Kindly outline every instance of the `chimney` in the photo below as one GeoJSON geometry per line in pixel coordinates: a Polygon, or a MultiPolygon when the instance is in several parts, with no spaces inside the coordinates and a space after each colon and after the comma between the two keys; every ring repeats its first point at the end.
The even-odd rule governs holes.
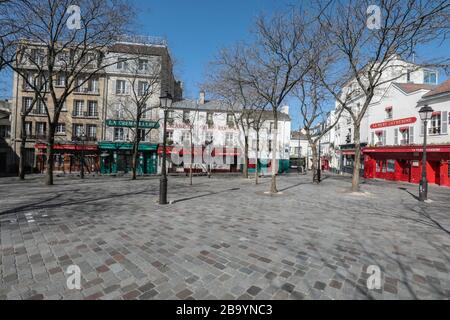
{"type": "Polygon", "coordinates": [[[205,105],[205,91],[201,90],[203,91],[200,91],[199,98],[199,104],[203,105],[204,103],[205,105]]]}
{"type": "Polygon", "coordinates": [[[282,106],[280,110],[280,112],[285,114],[288,115],[289,115],[289,106],[282,106]]]}

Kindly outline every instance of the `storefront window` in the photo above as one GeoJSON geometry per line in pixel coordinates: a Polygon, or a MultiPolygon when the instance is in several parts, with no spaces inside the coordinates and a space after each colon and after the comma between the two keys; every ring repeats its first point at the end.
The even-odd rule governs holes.
{"type": "Polygon", "coordinates": [[[394,173],[395,171],[395,160],[387,160],[387,172],[390,173],[394,173]]]}

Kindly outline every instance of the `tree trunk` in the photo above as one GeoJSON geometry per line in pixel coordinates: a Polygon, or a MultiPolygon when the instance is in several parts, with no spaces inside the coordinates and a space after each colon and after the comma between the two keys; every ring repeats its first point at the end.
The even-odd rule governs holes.
{"type": "Polygon", "coordinates": [[[354,130],[354,134],[355,154],[355,158],[353,171],[352,184],[352,192],[358,192],[359,190],[360,175],[361,157],[360,133],[360,127],[355,125],[354,130]]]}
{"type": "MultiPolygon", "coordinates": [[[[246,179],[248,179],[249,175],[248,174],[248,165],[249,161],[248,152],[249,151],[248,140],[249,139],[247,133],[244,137],[244,156],[243,173],[243,177],[246,179]]],[[[247,132],[248,134],[248,131],[247,132]]]]}
{"type": "Polygon", "coordinates": [[[278,191],[276,183],[277,169],[276,159],[278,140],[277,142],[278,134],[278,115],[276,109],[274,109],[274,124],[272,138],[272,171],[271,186],[270,193],[274,194],[279,192],[278,191]]]}
{"type": "Polygon", "coordinates": [[[53,123],[49,123],[47,142],[46,158],[46,169],[45,184],[48,185],[52,185],[54,184],[53,177],[53,165],[54,163],[53,158],[54,138],[55,126],[53,123]]]}
{"type": "Polygon", "coordinates": [[[259,150],[259,130],[256,130],[256,153],[255,170],[255,185],[258,185],[259,181],[258,182],[259,175],[258,168],[259,150]]]}
{"type": "Polygon", "coordinates": [[[317,172],[318,168],[317,166],[318,162],[318,154],[317,145],[311,141],[310,140],[310,144],[312,153],[312,164],[311,169],[313,173],[313,183],[319,183],[319,180],[317,172]]]}
{"type": "Polygon", "coordinates": [[[136,140],[133,145],[133,149],[132,166],[132,180],[136,180],[137,178],[137,173],[138,155],[139,157],[138,148],[138,143],[136,140]]]}
{"type": "Polygon", "coordinates": [[[27,137],[25,121],[25,116],[22,116],[21,121],[21,139],[20,148],[19,169],[19,176],[20,180],[25,180],[25,157],[26,141],[27,137]]]}

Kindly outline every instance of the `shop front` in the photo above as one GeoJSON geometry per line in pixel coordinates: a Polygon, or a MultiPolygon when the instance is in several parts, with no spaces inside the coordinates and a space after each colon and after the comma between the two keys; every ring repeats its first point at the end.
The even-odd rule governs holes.
{"type": "MultiPolygon", "coordinates": [[[[81,168],[81,165],[84,161],[84,168],[86,173],[94,173],[100,171],[99,153],[96,145],[88,145],[70,143],[66,144],[55,144],[53,147],[53,168],[54,172],[70,173],[75,172],[80,172],[81,168]],[[85,160],[82,162],[81,159],[85,160]]],[[[36,154],[36,165],[38,172],[43,173],[46,168],[46,157],[47,144],[35,144],[36,154]]]]}
{"type": "MultiPolygon", "coordinates": [[[[108,174],[127,173],[132,171],[133,143],[119,142],[101,141],[98,146],[100,153],[100,170],[101,174],[108,174]]],[[[149,175],[157,173],[157,144],[145,143],[140,143],[138,148],[139,156],[137,170],[137,175],[149,175]]]]}
{"type": "MultiPolygon", "coordinates": [[[[365,159],[365,164],[364,177],[370,179],[380,179],[394,181],[400,181],[419,184],[422,174],[422,164],[423,148],[415,146],[408,147],[402,146],[399,147],[387,147],[367,148],[363,150],[365,159]]],[[[450,186],[449,171],[450,149],[450,145],[436,145],[427,147],[427,161],[426,165],[427,173],[427,179],[429,183],[444,186],[450,186]]]]}

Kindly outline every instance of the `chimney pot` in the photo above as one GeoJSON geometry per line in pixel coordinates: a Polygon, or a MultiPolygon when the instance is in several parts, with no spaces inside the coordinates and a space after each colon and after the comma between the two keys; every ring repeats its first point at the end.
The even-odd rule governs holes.
{"type": "Polygon", "coordinates": [[[200,91],[199,98],[199,104],[205,104],[205,91],[201,90],[203,91],[200,91]]]}

